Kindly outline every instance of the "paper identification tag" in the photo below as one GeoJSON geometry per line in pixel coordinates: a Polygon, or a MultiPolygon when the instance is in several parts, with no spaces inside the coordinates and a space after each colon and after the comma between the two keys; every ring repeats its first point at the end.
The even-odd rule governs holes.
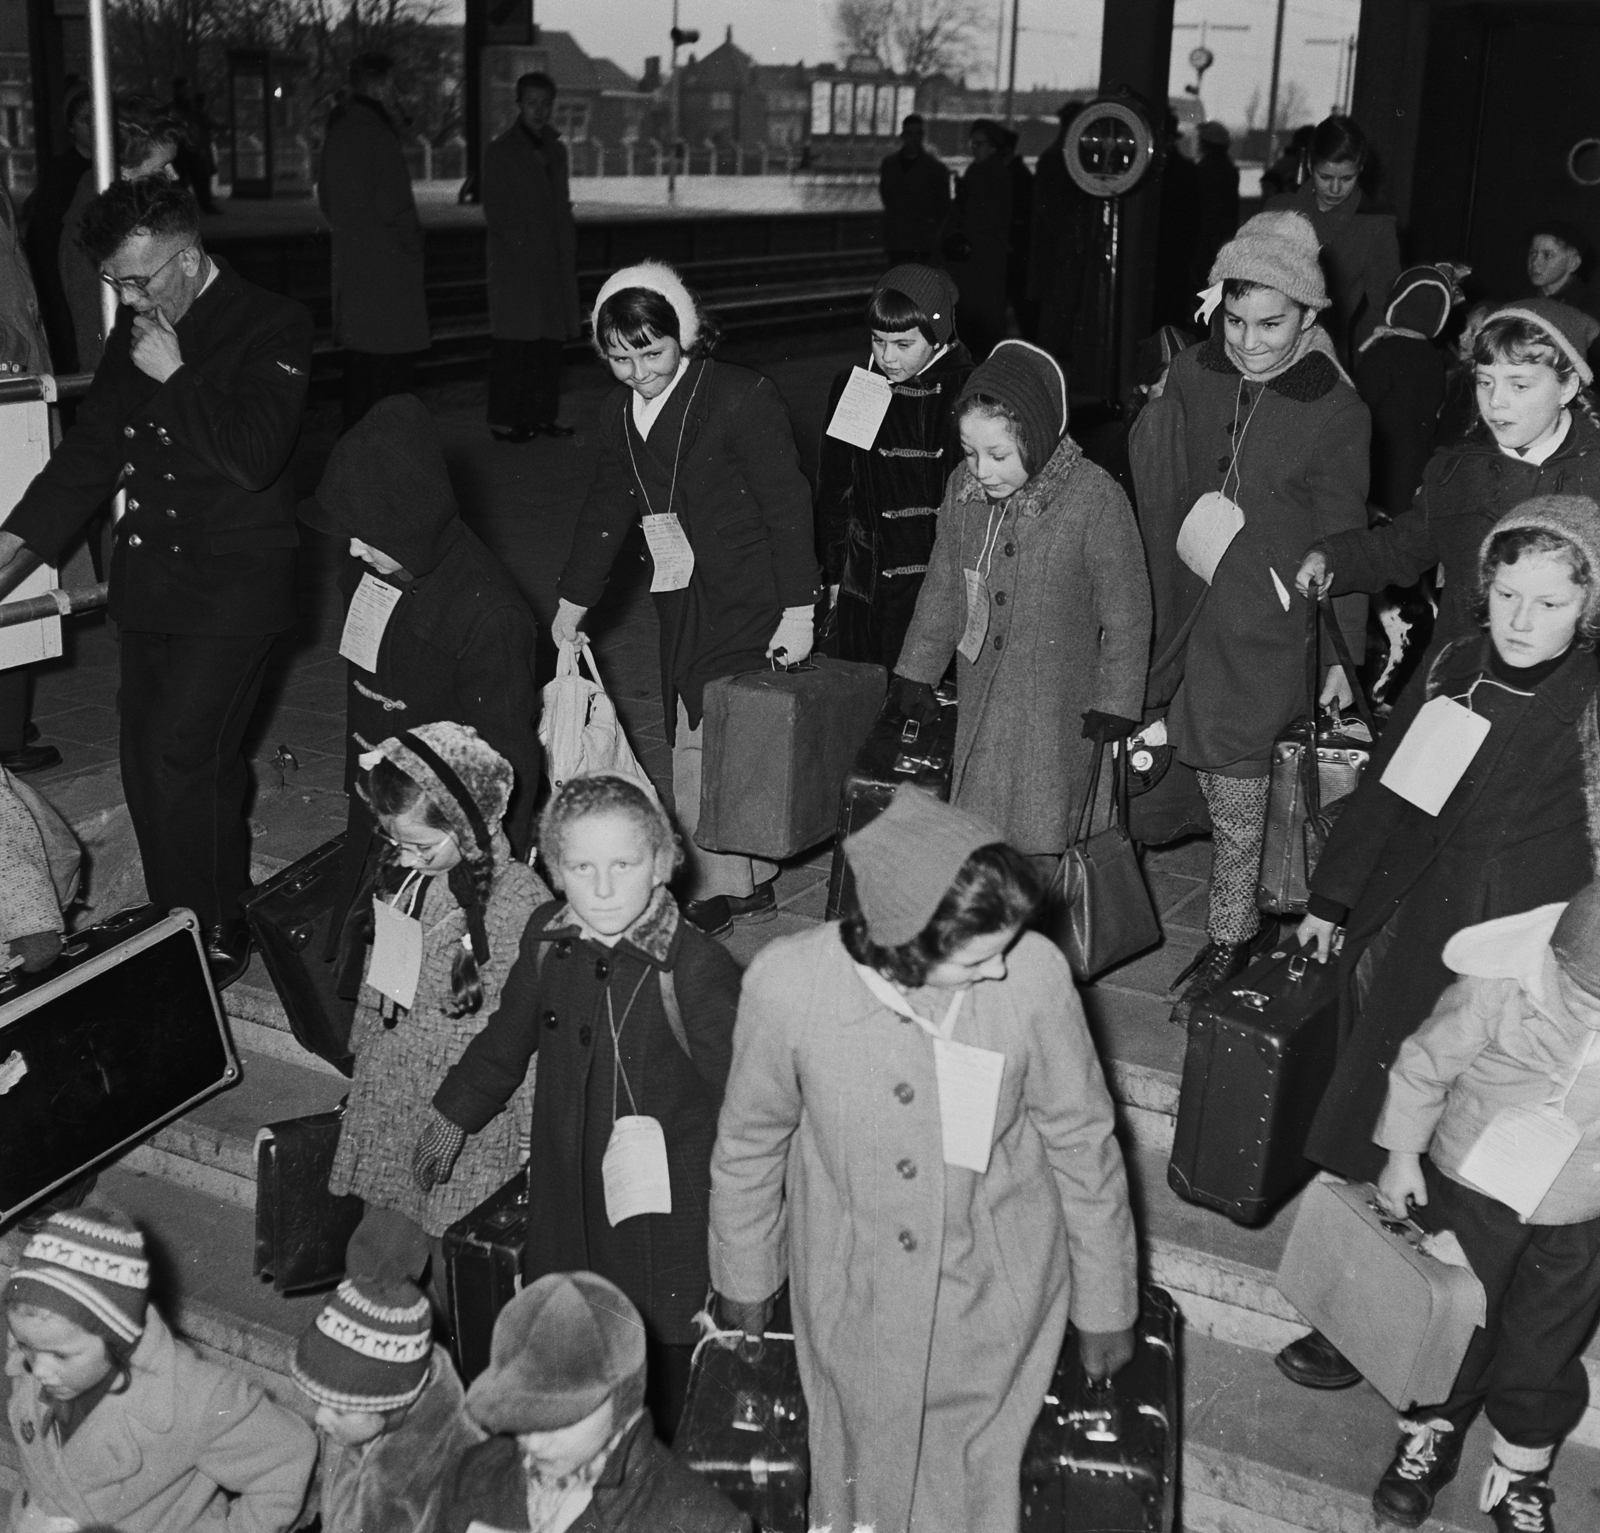
{"type": "Polygon", "coordinates": [[[632,1217],[649,1213],[671,1214],[672,1206],[670,1179],[663,1131],[659,1120],[642,1114],[617,1117],[601,1164],[607,1217],[613,1227],[632,1217]]]}
{"type": "Polygon", "coordinates": [[[1198,497],[1179,530],[1176,548],[1181,561],[1210,585],[1217,567],[1245,522],[1244,513],[1235,502],[1217,490],[1198,497]]]}
{"type": "Polygon", "coordinates": [[[893,397],[893,388],[887,378],[854,365],[848,380],[826,429],[826,435],[865,450],[870,450],[893,397]]]}
{"type": "Polygon", "coordinates": [[[1436,697],[1427,702],[1419,711],[1381,775],[1380,782],[1402,798],[1436,817],[1465,773],[1490,730],[1490,721],[1447,697],[1436,697]]]}
{"type": "Polygon", "coordinates": [[[70,1517],[47,1514],[32,1505],[22,1508],[19,1518],[13,1525],[16,1533],[78,1533],[82,1525],[70,1517]]]}
{"type": "Polygon", "coordinates": [[[341,636],[338,654],[370,672],[375,672],[380,647],[391,613],[404,592],[366,572],[362,578],[352,598],[341,636]]]}
{"type": "Polygon", "coordinates": [[[695,555],[676,514],[663,513],[643,516],[641,524],[653,562],[654,570],[650,589],[652,593],[685,589],[689,584],[695,563],[695,555]]]}
{"type": "Polygon", "coordinates": [[[412,1007],[420,974],[422,955],[422,925],[416,917],[405,914],[380,898],[374,896],[374,942],[367,980],[372,987],[406,1009],[412,1007]]]}
{"type": "Polygon", "coordinates": [[[1524,1221],[1532,1216],[1582,1140],[1584,1132],[1556,1106],[1512,1107],[1499,1110],[1461,1161],[1456,1174],[1464,1182],[1512,1208],[1524,1221]]]}
{"type": "Polygon", "coordinates": [[[1003,1053],[937,1038],[934,1042],[936,1074],[939,1094],[944,1163],[985,1174],[989,1162],[1005,1058],[1003,1053]]]}
{"type": "Polygon", "coordinates": [[[974,569],[968,568],[963,570],[966,585],[967,613],[965,629],[957,648],[969,662],[976,664],[985,641],[990,620],[990,597],[986,580],[974,569]]]}

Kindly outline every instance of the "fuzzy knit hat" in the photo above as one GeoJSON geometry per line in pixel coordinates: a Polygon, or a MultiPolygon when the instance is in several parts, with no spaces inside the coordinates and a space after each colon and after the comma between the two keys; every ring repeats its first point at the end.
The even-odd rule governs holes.
{"type": "Polygon", "coordinates": [[[1435,339],[1443,329],[1455,304],[1461,300],[1461,293],[1451,269],[1423,263],[1404,270],[1391,288],[1385,312],[1385,323],[1391,327],[1411,330],[1435,339]]]}
{"type": "Polygon", "coordinates": [[[642,1405],[646,1359],[644,1326],[636,1307],[614,1284],[592,1272],[580,1271],[545,1275],[513,1297],[494,1322],[489,1366],[469,1388],[465,1403],[470,1416],[489,1433],[546,1432],[570,1426],[596,1411],[609,1398],[615,1400],[618,1424],[627,1419],[642,1405]]]}
{"type": "Polygon", "coordinates": [[[1256,283],[1276,290],[1305,307],[1321,311],[1331,305],[1320,258],[1320,244],[1314,227],[1305,215],[1296,211],[1268,211],[1256,214],[1241,227],[1235,237],[1220,248],[1209,273],[1208,283],[1213,286],[1232,279],[1256,283]]]}
{"type": "Polygon", "coordinates": [[[652,260],[618,270],[607,279],[599,291],[591,315],[592,337],[595,350],[604,356],[604,341],[600,333],[599,319],[602,308],[611,297],[625,290],[639,288],[659,294],[670,304],[678,320],[678,340],[683,352],[689,352],[699,337],[701,317],[695,300],[677,272],[665,263],[652,260]]]}
{"type": "Polygon", "coordinates": [[[1556,299],[1536,297],[1501,306],[1491,313],[1485,323],[1507,318],[1519,319],[1537,328],[1567,357],[1583,384],[1587,386],[1594,384],[1594,373],[1586,355],[1600,333],[1600,321],[1577,309],[1556,299]]]}
{"type": "Polygon", "coordinates": [[[1591,883],[1577,894],[1566,906],[1558,920],[1549,945],[1560,965],[1572,981],[1592,996],[1600,999],[1600,883],[1591,883]]]}
{"type": "Polygon", "coordinates": [[[127,1216],[116,1210],[88,1206],[53,1213],[30,1237],[21,1260],[12,1273],[6,1291],[6,1303],[28,1303],[60,1315],[125,1351],[138,1341],[144,1330],[149,1288],[149,1265],[143,1235],[127,1216]]]}
{"type": "Polygon", "coordinates": [[[980,395],[1000,401],[1019,418],[1027,438],[1027,450],[1022,457],[1030,477],[1044,467],[1067,431],[1068,419],[1067,381],[1060,365],[1050,353],[1023,340],[1009,339],[999,342],[984,361],[972,372],[958,399],[956,413],[959,420],[964,403],[980,395]]]}
{"type": "Polygon", "coordinates": [[[1600,625],[1600,507],[1593,498],[1575,495],[1546,495],[1532,498],[1507,511],[1495,523],[1480,548],[1480,566],[1486,564],[1493,540],[1502,533],[1522,529],[1542,531],[1570,542],[1584,555],[1591,574],[1581,621],[1591,633],[1600,625]]]}
{"type": "Polygon", "coordinates": [[[316,1404],[338,1411],[379,1413],[403,1408],[418,1399],[427,1384],[432,1350],[432,1318],[429,1303],[409,1281],[383,1287],[369,1283],[362,1285],[345,1279],[299,1340],[290,1369],[297,1383],[316,1404]]]}
{"type": "Polygon", "coordinates": [[[912,941],[924,930],[970,855],[979,848],[1005,840],[995,825],[947,804],[908,784],[899,785],[889,806],[874,820],[844,842],[844,852],[852,873],[870,941],[892,949],[912,941]]]}
{"type": "Polygon", "coordinates": [[[941,344],[949,343],[954,335],[956,295],[955,283],[945,272],[919,264],[901,264],[884,273],[875,284],[873,297],[886,290],[897,291],[914,303],[929,320],[934,335],[941,344]]]}

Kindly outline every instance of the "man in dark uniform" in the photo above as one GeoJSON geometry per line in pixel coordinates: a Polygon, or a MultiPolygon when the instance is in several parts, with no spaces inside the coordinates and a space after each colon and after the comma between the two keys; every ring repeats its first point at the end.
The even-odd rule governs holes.
{"type": "Polygon", "coordinates": [[[111,557],[109,613],[121,631],[121,776],[152,902],[193,909],[205,927],[208,955],[220,986],[239,976],[249,956],[239,899],[249,886],[250,842],[244,811],[249,779],[241,741],[259,695],[272,639],[294,621],[295,497],[289,467],[303,413],[311,363],[312,323],[307,309],[244,281],[200,246],[197,207],[189,191],[161,177],[115,182],[89,205],[82,224],[82,243],[124,305],[76,422],[0,530],[0,596],[40,562],[49,562],[119,487],[128,496],[111,557]]]}

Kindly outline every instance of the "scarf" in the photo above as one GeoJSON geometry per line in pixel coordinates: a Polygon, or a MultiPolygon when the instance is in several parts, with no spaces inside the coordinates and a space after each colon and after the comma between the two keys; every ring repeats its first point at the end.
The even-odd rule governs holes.
{"type": "Polygon", "coordinates": [[[1352,380],[1340,364],[1331,338],[1320,324],[1314,323],[1301,331],[1287,358],[1267,372],[1253,372],[1241,366],[1232,346],[1223,338],[1224,352],[1246,381],[1257,384],[1266,384],[1286,374],[1313,352],[1320,352],[1332,363],[1341,379],[1353,388],[1352,380]]]}

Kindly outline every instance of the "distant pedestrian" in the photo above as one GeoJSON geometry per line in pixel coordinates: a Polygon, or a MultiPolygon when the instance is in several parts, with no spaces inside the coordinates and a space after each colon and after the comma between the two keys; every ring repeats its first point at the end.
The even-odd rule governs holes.
{"type": "MultiPolygon", "coordinates": [[[[1240,218],[1240,173],[1230,154],[1231,136],[1226,126],[1218,121],[1206,121],[1199,129],[1200,152],[1197,167],[1199,211],[1195,243],[1196,287],[1202,286],[1204,277],[1222,246],[1235,236],[1240,218]]],[[[1192,323],[1192,312],[1184,323],[1192,323]]]]}
{"type": "Polygon", "coordinates": [[[968,135],[973,159],[960,178],[942,252],[960,293],[956,323],[975,360],[980,362],[1007,333],[1007,284],[1013,200],[1013,180],[1003,154],[1005,129],[988,119],[975,120],[968,135]]]}
{"type": "Polygon", "coordinates": [[[1007,127],[1002,152],[1011,181],[1012,191],[1007,257],[1006,293],[1018,330],[1024,339],[1033,340],[1036,327],[1038,304],[1030,295],[1029,272],[1031,256],[1034,191],[1034,178],[1019,150],[1020,137],[1015,131],[1007,127]]]}
{"type": "Polygon", "coordinates": [[[1072,181],[1065,160],[1065,136],[1082,103],[1068,102],[1059,109],[1061,130],[1036,163],[1028,284],[1030,299],[1037,307],[1035,340],[1065,367],[1069,364],[1086,289],[1094,279],[1092,255],[1102,204],[1072,181]]]}
{"type": "Polygon", "coordinates": [[[417,358],[430,344],[424,282],[424,239],[398,130],[390,111],[394,105],[393,61],[383,53],[363,53],[349,65],[350,95],[329,117],[318,184],[318,201],[333,230],[333,309],[335,342],[344,349],[343,429],[348,430],[380,397],[409,392],[417,358]]]}
{"type": "Polygon", "coordinates": [[[879,192],[885,210],[884,243],[888,265],[937,263],[939,239],[951,205],[950,173],[943,161],[924,147],[925,125],[920,114],[909,114],[902,123],[900,149],[884,158],[880,169],[879,192]]]}
{"type": "Polygon", "coordinates": [[[1183,150],[1177,117],[1169,111],[1166,116],[1166,152],[1162,165],[1159,192],[1159,232],[1155,269],[1154,318],[1157,325],[1180,327],[1193,324],[1198,292],[1210,263],[1199,261],[1203,207],[1202,178],[1196,163],[1183,150]]]}
{"type": "Polygon", "coordinates": [[[576,234],[570,198],[567,151],[551,121],[557,87],[549,75],[537,72],[522,75],[517,83],[518,119],[483,153],[482,204],[488,231],[488,280],[492,335],[488,387],[488,421],[492,435],[500,441],[525,442],[538,435],[569,437],[575,428],[558,423],[561,347],[581,333],[576,267],[576,234]]]}
{"type": "Polygon", "coordinates": [[[92,99],[86,88],[79,87],[67,95],[64,112],[68,143],[64,150],[40,167],[33,191],[21,208],[24,247],[30,263],[55,369],[62,374],[79,370],[74,327],[60,272],[60,254],[65,217],[85,176],[92,181],[93,137],[92,99]]]}

